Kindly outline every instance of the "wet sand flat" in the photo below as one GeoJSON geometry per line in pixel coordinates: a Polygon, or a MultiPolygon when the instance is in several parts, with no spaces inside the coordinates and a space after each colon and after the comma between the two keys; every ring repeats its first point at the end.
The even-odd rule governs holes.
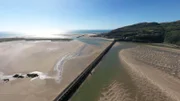
{"type": "Polygon", "coordinates": [[[93,61],[99,53],[105,49],[110,42],[108,42],[99,46],[87,44],[77,40],[73,41],[65,42],[61,41],[57,41],[52,42],[48,41],[17,41],[0,43],[0,69],[1,75],[0,73],[1,78],[0,87],[0,100],[5,101],[17,100],[18,101],[51,101],[71,82],[93,61]],[[6,78],[15,74],[19,73],[24,75],[33,71],[41,72],[37,78],[28,78],[24,76],[24,78],[13,79],[9,81],[2,81],[6,78]]]}
{"type": "Polygon", "coordinates": [[[14,42],[0,43],[0,62],[1,66],[0,67],[0,71],[6,74],[21,72],[31,71],[35,71],[49,72],[54,66],[58,59],[62,57],[66,54],[71,53],[79,48],[82,44],[83,43],[77,42],[47,42],[32,42],[20,41],[18,42],[14,42]],[[75,46],[77,47],[72,47],[75,46]]]}
{"type": "Polygon", "coordinates": [[[143,46],[138,46],[135,48],[126,49],[120,52],[120,56],[121,60],[125,63],[127,67],[126,68],[138,88],[139,94],[142,94],[144,98],[148,101],[179,101],[180,99],[180,91],[179,84],[180,86],[179,73],[179,62],[180,64],[179,57],[179,50],[177,50],[171,51],[173,50],[168,48],[154,47],[147,46],[141,45],[143,46]]]}

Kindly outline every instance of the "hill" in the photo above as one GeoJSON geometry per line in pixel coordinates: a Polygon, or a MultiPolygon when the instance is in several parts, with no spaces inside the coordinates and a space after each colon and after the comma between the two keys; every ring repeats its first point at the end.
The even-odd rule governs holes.
{"type": "Polygon", "coordinates": [[[165,42],[175,44],[180,44],[180,21],[175,21],[177,22],[160,23],[155,22],[147,23],[148,22],[135,24],[133,25],[127,26],[113,30],[103,36],[110,38],[115,38],[116,40],[125,41],[143,42],[151,42],[160,43],[165,42]]]}
{"type": "Polygon", "coordinates": [[[176,22],[162,23],[160,24],[163,26],[165,30],[165,37],[164,42],[169,43],[180,45],[180,21],[176,21],[176,22]]]}

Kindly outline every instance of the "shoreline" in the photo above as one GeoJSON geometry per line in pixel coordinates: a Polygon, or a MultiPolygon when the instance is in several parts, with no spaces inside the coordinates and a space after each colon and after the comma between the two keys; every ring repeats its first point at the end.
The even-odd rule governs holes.
{"type": "Polygon", "coordinates": [[[68,38],[26,38],[14,37],[16,38],[12,37],[14,38],[0,38],[0,42],[4,42],[15,41],[71,41],[74,39],[68,38]]]}

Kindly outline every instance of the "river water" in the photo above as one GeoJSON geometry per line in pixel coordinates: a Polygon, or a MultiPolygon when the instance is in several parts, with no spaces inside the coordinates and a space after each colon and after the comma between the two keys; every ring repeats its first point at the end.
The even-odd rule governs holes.
{"type": "Polygon", "coordinates": [[[102,91],[110,85],[111,85],[111,83],[115,81],[121,83],[119,84],[123,84],[123,88],[127,89],[126,90],[126,92],[130,98],[135,98],[136,94],[136,88],[127,72],[123,67],[123,66],[120,61],[119,56],[119,52],[123,49],[135,47],[136,45],[132,43],[116,43],[116,45],[112,47],[112,48],[105,56],[102,60],[97,66],[95,70],[82,85],[75,95],[72,97],[71,101],[98,101],[102,95],[102,91]]]}

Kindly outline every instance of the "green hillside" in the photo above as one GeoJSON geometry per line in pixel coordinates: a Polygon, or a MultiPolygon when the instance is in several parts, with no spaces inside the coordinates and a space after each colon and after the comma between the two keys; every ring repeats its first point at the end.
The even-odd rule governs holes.
{"type": "Polygon", "coordinates": [[[105,37],[111,38],[115,38],[116,40],[125,41],[143,42],[151,42],[160,43],[165,42],[175,44],[180,44],[180,21],[175,21],[177,22],[161,23],[152,22],[150,23],[140,23],[128,26],[127,26],[113,30],[105,35],[105,37]]]}
{"type": "Polygon", "coordinates": [[[166,29],[165,33],[165,37],[164,42],[169,43],[180,45],[180,21],[175,21],[177,22],[164,23],[160,24],[164,27],[165,31],[166,29]]]}

